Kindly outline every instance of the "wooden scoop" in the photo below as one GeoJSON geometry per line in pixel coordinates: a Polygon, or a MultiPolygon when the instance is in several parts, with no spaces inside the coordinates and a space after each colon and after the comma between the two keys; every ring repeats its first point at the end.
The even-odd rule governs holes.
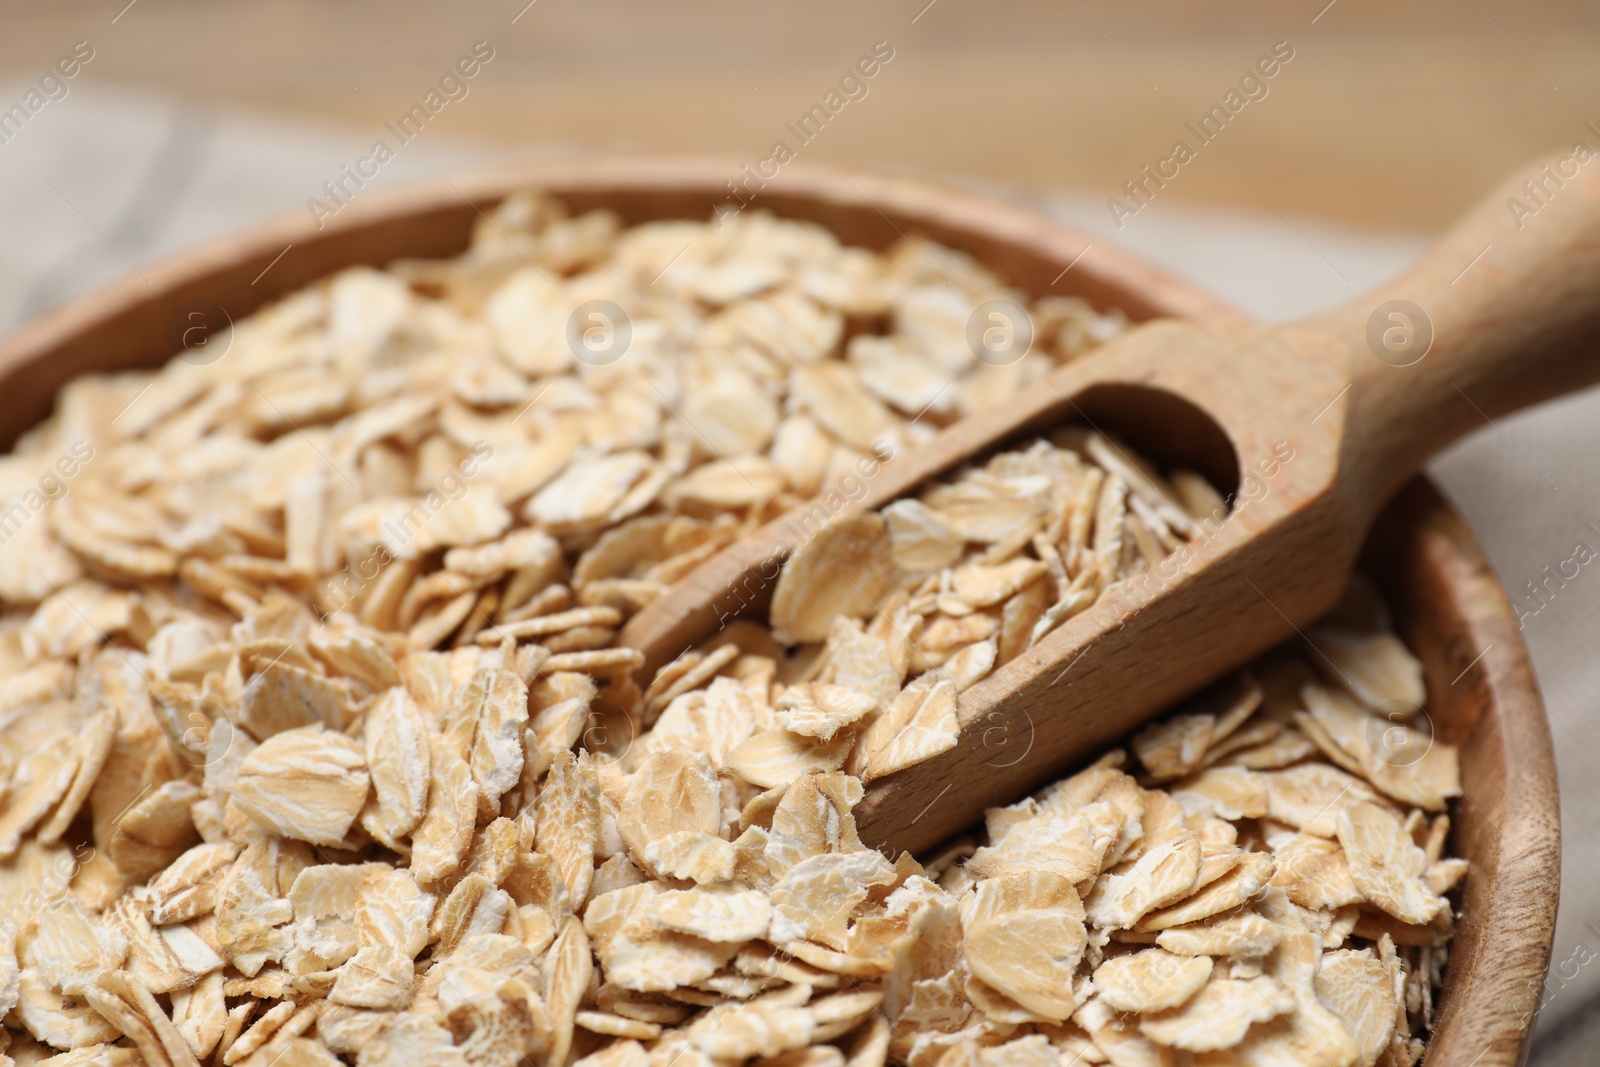
{"type": "MultiPolygon", "coordinates": [[[[1572,156],[1552,156],[1518,174],[1465,217],[1405,275],[1329,314],[1285,326],[1199,325],[1167,320],[1141,326],[998,406],[954,424],[925,447],[894,457],[869,481],[864,496],[830,513],[833,519],[880,507],[960,464],[1032,434],[1075,421],[1114,431],[1151,458],[1200,469],[1233,494],[1233,510],[1160,567],[1112,587],[1103,597],[959,697],[960,743],[939,755],[870,784],[855,813],[862,838],[875,846],[919,851],[974,823],[988,807],[1013,801],[1123,738],[1144,720],[1276,645],[1326,612],[1342,592],[1370,523],[1389,497],[1446,444],[1510,411],[1600,380],[1600,159],[1580,165],[1572,156]]],[[[731,616],[764,610],[784,558],[798,543],[793,515],[773,523],[710,560],[627,623],[620,641],[645,653],[647,674],[717,631],[731,616]]]]}

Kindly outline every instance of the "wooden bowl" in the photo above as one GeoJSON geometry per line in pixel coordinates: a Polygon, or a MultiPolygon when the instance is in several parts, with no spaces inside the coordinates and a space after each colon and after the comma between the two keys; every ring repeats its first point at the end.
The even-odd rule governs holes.
{"type": "MultiPolygon", "coordinates": [[[[1499,1067],[1523,1062],[1552,943],[1559,878],[1558,806],[1553,752],[1539,692],[1508,601],[1469,530],[1429,482],[1419,478],[1389,507],[1371,537],[1366,568],[1391,600],[1401,633],[1425,664],[1430,713],[1439,736],[1461,747],[1464,796],[1453,811],[1452,850],[1471,861],[1437,1025],[1425,1062],[1430,1067],[1499,1067]]],[[[287,217],[179,256],[75,302],[0,342],[0,442],[7,443],[49,413],[57,387],[81,372],[158,366],[178,351],[195,310],[234,319],[340,268],[410,257],[444,257],[462,251],[483,212],[515,188],[538,187],[559,196],[576,211],[605,206],[629,223],[666,218],[707,219],[716,204],[732,205],[724,184],[740,172],[736,161],[689,159],[575,159],[507,169],[355,199],[320,229],[306,214],[287,217]]],[[[826,225],[846,242],[879,250],[914,232],[970,252],[1024,291],[1082,295],[1100,308],[1119,307],[1135,320],[1169,316],[1216,320],[1240,317],[1222,302],[1110,245],[1090,243],[1083,235],[1017,206],[901,177],[795,165],[755,199],[754,207],[826,225]]]]}

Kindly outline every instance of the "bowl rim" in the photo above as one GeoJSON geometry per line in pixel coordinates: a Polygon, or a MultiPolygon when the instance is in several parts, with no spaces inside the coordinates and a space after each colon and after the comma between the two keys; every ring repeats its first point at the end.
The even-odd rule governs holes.
{"type": "MultiPolygon", "coordinates": [[[[1370,545],[1383,545],[1387,563],[1368,552],[1369,566],[1381,572],[1401,558],[1414,565],[1390,580],[1401,591],[1400,628],[1442,625],[1454,642],[1429,669],[1429,698],[1442,691],[1481,757],[1513,773],[1463,798],[1452,833],[1472,846],[1473,866],[1462,892],[1463,915],[1425,1063],[1430,1067],[1512,1066],[1524,1062],[1553,940],[1559,877],[1559,816],[1553,749],[1538,687],[1509,602],[1466,524],[1425,476],[1405,488],[1380,519],[1370,545]]],[[[705,220],[739,162],[713,156],[571,155],[494,168],[358,195],[321,227],[306,213],[289,213],[190,248],[69,302],[0,340],[0,387],[12,401],[0,409],[0,446],[45,415],[59,385],[85,371],[159,366],[176,348],[159,346],[174,310],[194,299],[226,298],[229,317],[242,315],[345,266],[406,257],[459,253],[484,210],[514,190],[537,187],[562,198],[675,197],[678,204],[703,198],[705,220]]],[[[922,178],[805,161],[785,168],[761,206],[792,218],[786,207],[811,205],[810,215],[872,210],[899,234],[903,224],[961,246],[1009,247],[1075,274],[1062,292],[1108,295],[1136,321],[1163,315],[1205,321],[1249,321],[1237,308],[1126,250],[1019,204],[922,178]]]]}
{"type": "Polygon", "coordinates": [[[1470,857],[1471,866],[1457,896],[1460,915],[1424,1064],[1428,1067],[1514,1067],[1526,1061],[1553,944],[1560,883],[1560,816],[1554,748],[1537,680],[1513,609],[1472,531],[1430,478],[1418,476],[1383,510],[1363,551],[1360,569],[1397,594],[1391,598],[1399,632],[1424,662],[1428,712],[1446,738],[1461,748],[1463,795],[1451,804],[1451,853],[1470,857]]]}
{"type": "MultiPolygon", "coordinates": [[[[168,353],[179,351],[177,309],[198,304],[221,308],[231,320],[356,262],[377,266],[401,257],[441,254],[454,243],[458,252],[483,211],[517,189],[540,188],[564,198],[666,195],[701,209],[672,216],[706,220],[725,199],[724,182],[739,175],[740,162],[712,155],[624,155],[562,156],[486,168],[369,191],[359,190],[330,218],[316,220],[306,211],[291,211],[198,244],[65,303],[0,338],[0,377],[13,401],[0,409],[0,448],[49,413],[14,398],[53,392],[82,369],[119,369],[147,365],[149,349],[164,344],[168,353]],[[401,215],[425,223],[429,241],[409,254],[386,228],[401,215]]],[[[1176,317],[1202,321],[1248,321],[1242,312],[1221,299],[1112,243],[1089,236],[1030,207],[919,177],[803,161],[784,168],[752,206],[790,216],[785,207],[863,214],[865,204],[898,232],[882,205],[937,239],[950,234],[983,235],[978,243],[1069,264],[1072,284],[1062,289],[1107,304],[1112,293],[1130,318],[1176,317]]]]}

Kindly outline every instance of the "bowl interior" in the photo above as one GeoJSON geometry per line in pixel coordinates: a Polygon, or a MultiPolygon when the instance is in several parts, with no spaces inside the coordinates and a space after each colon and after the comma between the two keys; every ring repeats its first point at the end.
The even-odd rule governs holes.
{"type": "MultiPolygon", "coordinates": [[[[1558,819],[1553,755],[1542,703],[1508,602],[1468,529],[1428,482],[1419,479],[1390,504],[1371,537],[1364,565],[1391,601],[1401,633],[1424,662],[1431,716],[1439,736],[1461,747],[1464,796],[1453,812],[1453,852],[1471,861],[1436,1030],[1426,1060],[1428,1067],[1515,1064],[1523,1059],[1551,946],[1559,868],[1558,819]]],[[[487,173],[353,202],[321,229],[304,215],[279,220],[147,269],[148,283],[136,277],[69,305],[0,342],[0,445],[45,417],[61,384],[80,373],[160,365],[178,349],[191,307],[221,308],[232,319],[343,267],[454,254],[465,248],[481,214],[515,188],[539,187],[559,196],[575,210],[605,207],[628,223],[667,218],[704,219],[728,199],[724,185],[738,166],[716,160],[579,160],[487,173]]],[[[1102,308],[1118,306],[1136,321],[1162,316],[1217,320],[1239,317],[1226,304],[1126,254],[1012,205],[900,177],[796,166],[751,206],[826,225],[846,242],[880,250],[903,236],[921,234],[971,253],[1029,294],[1076,294],[1102,308]]]]}

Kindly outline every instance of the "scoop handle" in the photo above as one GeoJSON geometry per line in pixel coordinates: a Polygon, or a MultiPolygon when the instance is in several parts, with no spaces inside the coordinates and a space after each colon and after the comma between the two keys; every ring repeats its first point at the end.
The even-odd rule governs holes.
{"type": "Polygon", "coordinates": [[[1462,218],[1406,272],[1355,301],[1303,325],[1336,334],[1351,353],[1351,383],[1345,409],[1344,457],[1346,482],[1380,504],[1442,448],[1463,435],[1520,408],[1600,381],[1600,147],[1600,128],[1591,138],[1524,166],[1462,218]]]}

